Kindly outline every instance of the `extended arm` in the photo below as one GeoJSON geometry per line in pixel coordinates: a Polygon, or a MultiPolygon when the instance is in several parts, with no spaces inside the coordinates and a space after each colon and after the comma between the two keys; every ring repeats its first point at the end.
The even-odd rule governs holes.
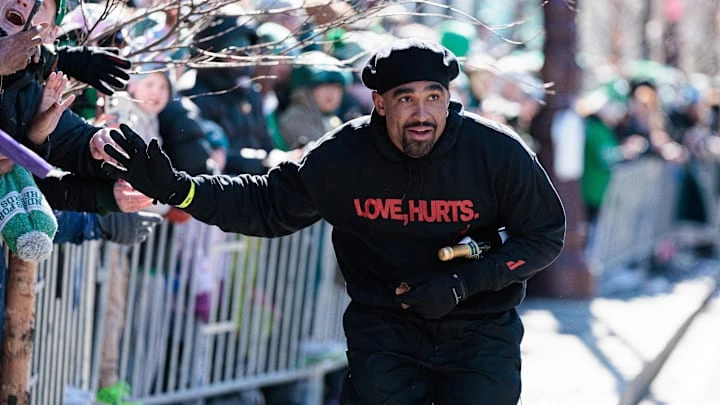
{"type": "Polygon", "coordinates": [[[302,179],[302,167],[290,162],[284,163],[262,176],[244,175],[233,177],[222,175],[215,176],[203,175],[193,177],[184,172],[177,172],[154,139],[148,145],[127,126],[121,125],[122,133],[112,132],[113,140],[127,153],[127,157],[111,145],[106,145],[105,151],[119,162],[119,166],[107,163],[102,166],[112,177],[124,179],[139,191],[162,202],[182,208],[201,221],[218,226],[223,230],[258,236],[273,237],[289,234],[318,221],[320,217],[315,205],[305,190],[302,179]]]}

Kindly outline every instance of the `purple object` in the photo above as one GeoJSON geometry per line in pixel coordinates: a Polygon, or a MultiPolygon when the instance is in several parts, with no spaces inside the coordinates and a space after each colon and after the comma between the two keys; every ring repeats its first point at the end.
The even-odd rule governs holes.
{"type": "Polygon", "coordinates": [[[17,164],[24,167],[36,176],[40,178],[44,178],[49,174],[53,167],[37,154],[25,146],[21,144],[2,130],[0,130],[0,154],[5,156],[17,164]]]}

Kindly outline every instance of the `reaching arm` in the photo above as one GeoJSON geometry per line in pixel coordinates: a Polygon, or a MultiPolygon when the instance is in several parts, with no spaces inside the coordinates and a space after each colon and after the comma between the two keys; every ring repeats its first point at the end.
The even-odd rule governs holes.
{"type": "Polygon", "coordinates": [[[320,219],[317,209],[305,191],[301,181],[301,166],[292,162],[283,162],[265,175],[215,176],[203,175],[193,178],[195,185],[195,195],[192,202],[185,210],[198,219],[204,222],[217,225],[224,230],[259,236],[272,237],[286,235],[312,224],[320,219]]]}
{"type": "Polygon", "coordinates": [[[113,188],[114,180],[110,179],[104,180],[96,180],[84,178],[80,178],[73,174],[67,173],[59,177],[49,176],[44,179],[34,178],[38,186],[41,191],[46,197],[50,206],[56,209],[66,211],[98,212],[103,213],[115,211],[119,210],[118,206],[113,197],[113,188]]]}
{"type": "Polygon", "coordinates": [[[306,192],[302,179],[302,166],[289,162],[283,163],[265,175],[216,176],[204,175],[192,177],[186,173],[176,171],[168,158],[154,139],[148,145],[127,126],[121,125],[122,134],[114,130],[111,136],[116,144],[126,152],[127,157],[112,145],[105,145],[105,151],[119,164],[106,163],[102,166],[111,176],[127,180],[135,189],[163,203],[178,206],[203,222],[218,226],[223,230],[258,236],[272,237],[285,235],[310,225],[320,219],[316,206],[306,192]]]}

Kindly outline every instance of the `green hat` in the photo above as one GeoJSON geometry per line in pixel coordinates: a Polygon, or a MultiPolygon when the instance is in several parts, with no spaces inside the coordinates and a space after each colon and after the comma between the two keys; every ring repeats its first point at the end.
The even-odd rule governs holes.
{"type": "Polygon", "coordinates": [[[58,27],[60,25],[66,13],[67,9],[67,7],[66,0],[55,0],[57,8],[56,18],[55,23],[58,27]]]}
{"type": "Polygon", "coordinates": [[[352,81],[350,72],[343,67],[340,61],[335,58],[320,51],[310,51],[301,55],[296,60],[297,63],[293,68],[291,75],[291,88],[296,89],[302,87],[313,87],[320,84],[335,83],[345,86],[349,85],[352,81]]]}
{"type": "Polygon", "coordinates": [[[11,171],[0,176],[0,200],[2,208],[0,212],[0,234],[8,248],[20,258],[27,261],[41,261],[47,259],[53,251],[53,238],[57,230],[57,223],[54,215],[43,195],[35,184],[32,174],[26,169],[16,163],[11,171]]]}
{"type": "Polygon", "coordinates": [[[440,37],[440,43],[447,48],[457,56],[462,57],[466,56],[472,46],[472,42],[476,39],[477,34],[476,27],[469,22],[453,20],[448,20],[440,23],[437,27],[440,37]]]}

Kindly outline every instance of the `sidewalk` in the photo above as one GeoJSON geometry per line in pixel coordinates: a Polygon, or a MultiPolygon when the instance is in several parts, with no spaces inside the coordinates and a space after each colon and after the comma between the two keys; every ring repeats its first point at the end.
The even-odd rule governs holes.
{"type": "Polygon", "coordinates": [[[704,261],[692,273],[667,285],[666,292],[656,293],[638,292],[629,296],[601,297],[586,301],[576,300],[529,298],[518,308],[525,326],[525,336],[522,346],[523,363],[522,367],[523,385],[521,405],[562,405],[566,404],[603,405],[628,405],[637,403],[689,323],[715,289],[720,271],[719,261],[704,261]]]}

